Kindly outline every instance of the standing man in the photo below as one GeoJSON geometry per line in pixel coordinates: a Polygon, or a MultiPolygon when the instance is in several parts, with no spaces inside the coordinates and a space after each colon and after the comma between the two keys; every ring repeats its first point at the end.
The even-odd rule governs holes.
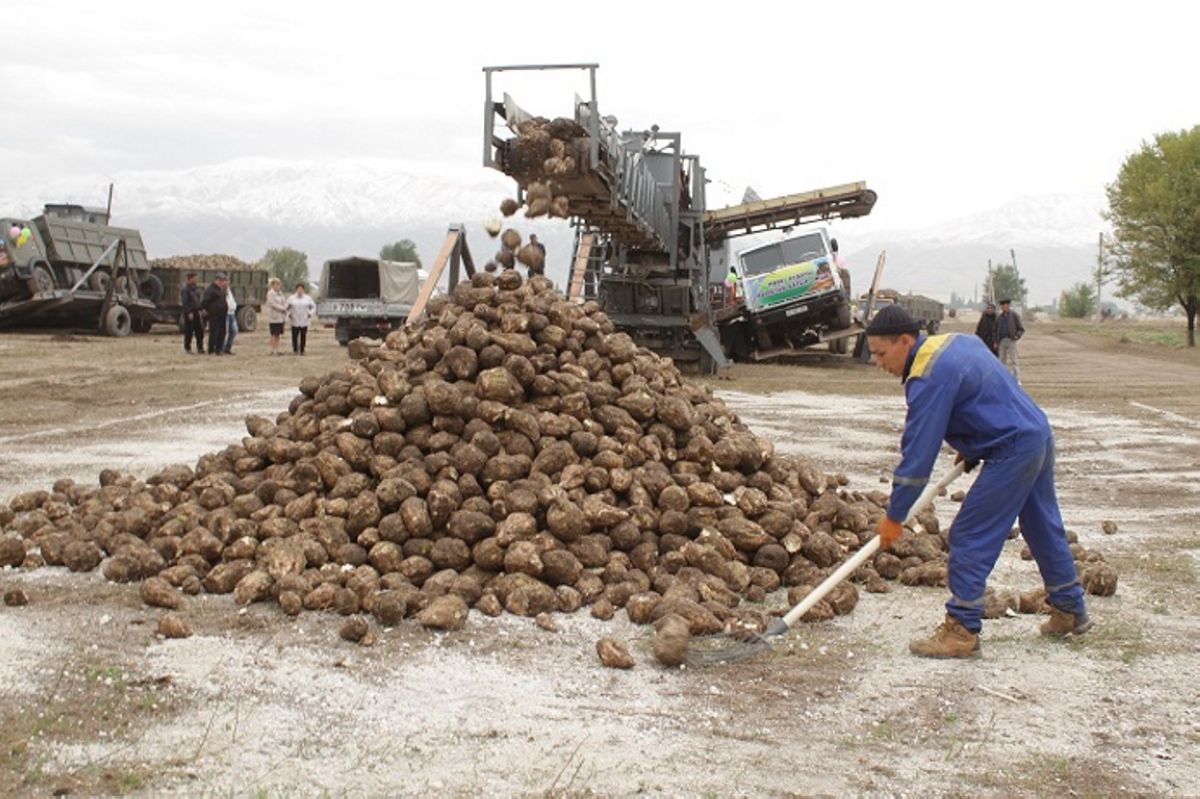
{"type": "Polygon", "coordinates": [[[529,243],[537,249],[541,254],[543,258],[543,263],[546,252],[545,246],[540,242],[535,234],[531,234],[529,238],[529,243]]]}
{"type": "Polygon", "coordinates": [[[902,453],[887,510],[878,527],[882,547],[890,547],[903,535],[902,523],[928,480],[944,439],[968,464],[983,461],[981,472],[965,498],[949,532],[948,582],[951,593],[944,622],[929,639],[913,640],[909,651],[922,657],[953,658],[978,656],[986,583],[1015,519],[1042,575],[1052,615],[1040,628],[1043,635],[1060,637],[1087,632],[1091,625],[1058,506],[1054,483],[1055,446],[1046,415],[974,336],[953,334],[925,337],[916,321],[899,306],[884,307],[867,326],[868,347],[876,365],[903,381],[908,408],[901,444],[902,453]]]}
{"type": "Polygon", "coordinates": [[[185,284],[181,290],[180,303],[182,307],[182,313],[184,332],[184,345],[186,353],[192,353],[192,339],[195,338],[197,354],[203,354],[204,350],[203,336],[204,332],[201,304],[202,294],[197,284],[197,272],[187,272],[185,284]]]}
{"type": "Polygon", "coordinates": [[[304,356],[305,352],[307,332],[310,318],[316,309],[315,303],[306,293],[304,283],[297,283],[295,293],[287,299],[288,315],[288,320],[291,325],[293,354],[304,356]]]}
{"type": "Polygon", "coordinates": [[[281,289],[282,284],[280,279],[276,277],[270,280],[270,288],[267,294],[266,301],[268,308],[269,330],[271,341],[271,355],[280,355],[280,341],[288,311],[288,301],[281,289]]]}
{"type": "Polygon", "coordinates": [[[208,354],[213,355],[223,355],[227,324],[227,280],[224,273],[218,273],[211,284],[205,290],[201,303],[202,308],[207,316],[209,327],[209,335],[208,354]]]}
{"type": "Polygon", "coordinates": [[[980,318],[975,331],[975,335],[995,354],[995,348],[996,309],[994,303],[988,302],[980,318]]]}
{"type": "Polygon", "coordinates": [[[226,338],[223,349],[223,354],[228,355],[233,354],[232,347],[239,330],[236,319],[237,303],[230,284],[226,283],[227,326],[226,333],[226,338]]]}
{"type": "Polygon", "coordinates": [[[1011,310],[1011,300],[1003,298],[1000,302],[1001,313],[996,321],[996,328],[995,337],[997,354],[1001,362],[1020,385],[1020,373],[1017,343],[1025,332],[1019,316],[1016,312],[1011,310]]]}

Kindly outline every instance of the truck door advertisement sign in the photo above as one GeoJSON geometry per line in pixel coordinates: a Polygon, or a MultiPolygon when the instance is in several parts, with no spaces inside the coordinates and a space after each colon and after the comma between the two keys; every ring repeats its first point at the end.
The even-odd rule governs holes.
{"type": "Polygon", "coordinates": [[[748,308],[752,310],[766,309],[812,293],[833,288],[834,283],[829,264],[825,258],[786,266],[761,276],[753,276],[745,280],[745,301],[748,308]]]}

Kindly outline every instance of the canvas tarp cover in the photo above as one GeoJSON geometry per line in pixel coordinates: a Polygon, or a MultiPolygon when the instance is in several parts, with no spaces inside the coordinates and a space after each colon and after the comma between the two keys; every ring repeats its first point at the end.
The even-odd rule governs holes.
{"type": "Polygon", "coordinates": [[[420,287],[420,279],[417,265],[409,262],[393,262],[353,257],[327,261],[321,275],[320,296],[325,299],[377,299],[388,304],[412,305],[416,300],[420,287]]]}
{"type": "Polygon", "coordinates": [[[379,261],[379,273],[381,297],[386,303],[411,305],[415,303],[420,289],[420,281],[417,264],[408,262],[399,262],[379,261]]]}

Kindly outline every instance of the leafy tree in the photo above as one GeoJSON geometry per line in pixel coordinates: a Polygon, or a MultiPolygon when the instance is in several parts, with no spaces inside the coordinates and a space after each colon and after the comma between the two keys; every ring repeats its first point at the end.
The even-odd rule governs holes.
{"type": "Polygon", "coordinates": [[[1094,286],[1085,282],[1079,282],[1070,288],[1063,291],[1059,303],[1059,309],[1061,316],[1068,318],[1088,318],[1096,311],[1096,299],[1094,286]]]}
{"type": "Polygon", "coordinates": [[[1159,134],[1126,159],[1113,183],[1106,187],[1109,206],[1107,217],[1114,227],[1114,242],[1110,250],[1115,257],[1113,268],[1117,281],[1117,293],[1151,309],[1166,310],[1177,303],[1187,317],[1188,347],[1195,347],[1196,314],[1200,307],[1200,125],[1189,130],[1159,134]]]}
{"type": "Polygon", "coordinates": [[[414,262],[419,268],[422,264],[415,243],[409,239],[402,240],[383,246],[379,256],[381,260],[397,262],[414,262]]]}
{"type": "Polygon", "coordinates": [[[992,302],[998,302],[1003,299],[1010,299],[1024,307],[1027,294],[1024,279],[1020,277],[1019,273],[1013,265],[1003,264],[990,269],[989,278],[989,284],[994,291],[994,295],[989,298],[992,302]]]}
{"type": "Polygon", "coordinates": [[[268,250],[258,263],[259,268],[267,269],[271,277],[277,277],[282,281],[284,292],[289,292],[294,289],[297,284],[303,282],[310,294],[313,288],[311,282],[306,254],[290,247],[284,247],[268,250]]]}

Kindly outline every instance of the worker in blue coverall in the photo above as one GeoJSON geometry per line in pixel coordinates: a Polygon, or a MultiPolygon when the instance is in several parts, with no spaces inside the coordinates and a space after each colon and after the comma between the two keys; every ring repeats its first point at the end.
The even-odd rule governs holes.
{"type": "Polygon", "coordinates": [[[1044,579],[1052,617],[1040,627],[1043,635],[1064,636],[1086,632],[1091,626],[1057,501],[1054,483],[1055,448],[1052,433],[1046,416],[979,338],[955,334],[928,336],[920,333],[918,323],[902,308],[889,304],[867,326],[868,347],[876,365],[903,381],[908,408],[901,445],[902,453],[886,514],[877,527],[883,547],[890,547],[902,534],[902,523],[928,480],[944,439],[968,464],[983,463],[979,476],[965,498],[949,532],[948,580],[951,597],[946,604],[946,619],[932,637],[911,642],[912,653],[928,657],[977,657],[986,583],[1015,519],[1044,579]]]}

